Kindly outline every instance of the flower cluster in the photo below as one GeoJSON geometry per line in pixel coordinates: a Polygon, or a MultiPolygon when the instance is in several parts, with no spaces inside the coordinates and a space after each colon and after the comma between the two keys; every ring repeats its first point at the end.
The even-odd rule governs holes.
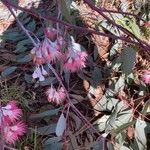
{"type": "Polygon", "coordinates": [[[87,53],[82,51],[81,48],[81,46],[77,43],[74,42],[74,40],[72,40],[67,52],[64,54],[61,49],[62,49],[64,44],[64,40],[63,38],[56,29],[45,28],[45,36],[44,40],[40,43],[38,47],[34,47],[31,51],[31,53],[33,61],[37,66],[33,74],[33,78],[39,78],[40,81],[42,81],[46,78],[43,77],[48,73],[43,69],[42,65],[48,63],[54,63],[57,61],[55,60],[60,60],[64,61],[64,68],[66,71],[75,72],[84,68],[85,66],[86,68],[85,62],[87,57],[87,53]]]}
{"type": "MultiPolygon", "coordinates": [[[[84,50],[83,52],[80,44],[76,43],[72,37],[70,44],[68,44],[67,50],[64,54],[63,51],[63,49],[65,41],[62,36],[61,36],[59,31],[53,28],[46,28],[44,32],[45,36],[44,40],[40,43],[38,47],[34,47],[31,51],[31,53],[33,61],[36,65],[34,72],[31,76],[35,79],[39,79],[39,81],[44,81],[46,76],[48,75],[48,72],[45,70],[43,65],[49,63],[56,63],[56,60],[61,60],[62,63],[63,61],[63,68],[65,71],[66,72],[76,72],[86,67],[86,65],[85,63],[88,55],[87,54],[84,50]]],[[[57,104],[59,104],[63,102],[66,97],[66,95],[63,88],[62,87],[57,89],[57,91],[52,85],[46,92],[47,97],[49,102],[53,102],[57,104]]]]}
{"type": "Polygon", "coordinates": [[[142,75],[142,77],[143,81],[147,84],[150,84],[150,71],[146,70],[145,69],[142,75]]]}
{"type": "Polygon", "coordinates": [[[11,144],[15,144],[15,143],[19,138],[21,136],[25,133],[26,129],[26,128],[25,124],[21,121],[18,121],[20,118],[22,114],[22,110],[18,108],[17,103],[14,101],[10,101],[5,107],[1,107],[0,114],[0,130],[1,134],[3,137],[6,143],[11,144]],[[19,122],[16,122],[17,121],[19,122]]]}
{"type": "Polygon", "coordinates": [[[48,96],[48,100],[49,102],[53,102],[57,104],[57,105],[60,104],[65,100],[66,96],[64,89],[62,87],[57,89],[57,91],[51,84],[51,87],[47,89],[46,94],[48,96]]]}
{"type": "Polygon", "coordinates": [[[65,56],[65,60],[64,69],[68,71],[75,72],[78,70],[80,70],[86,67],[85,65],[86,57],[87,59],[87,54],[86,52],[82,52],[81,49],[80,45],[78,43],[72,42],[72,43],[68,51],[65,56]]]}
{"type": "MultiPolygon", "coordinates": [[[[44,39],[39,45],[38,47],[34,47],[31,51],[32,58],[34,63],[40,65],[51,62],[55,62],[57,60],[55,59],[59,59],[63,56],[62,55],[60,51],[62,47],[63,42],[62,41],[62,37],[60,36],[55,40],[54,41],[55,33],[52,37],[52,34],[49,40],[48,36],[49,37],[47,32],[46,31],[46,35],[44,39]],[[51,40],[52,38],[53,40],[53,41],[51,40]]],[[[53,29],[52,30],[53,32],[53,29]]]]}

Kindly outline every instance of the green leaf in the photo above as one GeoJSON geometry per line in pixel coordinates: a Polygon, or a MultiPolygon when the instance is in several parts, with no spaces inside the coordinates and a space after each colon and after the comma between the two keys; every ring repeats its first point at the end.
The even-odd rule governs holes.
{"type": "Polygon", "coordinates": [[[55,133],[56,133],[57,136],[62,136],[66,128],[66,118],[65,118],[63,113],[62,113],[58,120],[55,133]]]}
{"type": "Polygon", "coordinates": [[[115,35],[120,36],[120,33],[119,33],[117,28],[109,24],[107,20],[102,20],[104,21],[101,21],[99,25],[101,26],[99,27],[102,27],[110,32],[115,35]]]}
{"type": "Polygon", "coordinates": [[[110,150],[115,150],[114,146],[111,142],[107,142],[107,149],[110,150]]]}
{"type": "Polygon", "coordinates": [[[115,92],[119,92],[119,91],[124,89],[125,83],[125,76],[124,75],[120,76],[120,77],[116,83],[115,86],[115,92]]]}
{"type": "MultiPolygon", "coordinates": [[[[99,110],[103,111],[102,110],[112,111],[113,107],[115,107],[119,100],[114,98],[113,97],[114,93],[111,89],[107,89],[105,94],[98,102],[94,107],[95,109],[101,111],[99,110]]],[[[121,108],[123,104],[119,103],[119,104],[121,108]]]]}
{"type": "Polygon", "coordinates": [[[27,30],[34,32],[35,28],[36,28],[36,24],[34,20],[31,21],[31,23],[30,21],[26,27],[27,30]]]}
{"type": "Polygon", "coordinates": [[[5,77],[13,73],[13,71],[14,73],[17,68],[16,66],[11,66],[13,67],[10,67],[4,70],[1,74],[4,78],[5,77]]]}
{"type": "Polygon", "coordinates": [[[150,133],[150,124],[144,121],[139,118],[138,120],[137,118],[137,121],[135,125],[135,138],[137,142],[138,146],[140,150],[144,150],[147,149],[147,137],[146,139],[147,133],[150,133]]]}
{"type": "Polygon", "coordinates": [[[56,125],[57,124],[51,124],[51,125],[38,128],[37,129],[37,133],[41,135],[48,135],[54,133],[55,133],[56,125]]]}
{"type": "Polygon", "coordinates": [[[24,22],[26,18],[29,18],[27,16],[29,15],[26,13],[19,13],[18,17],[21,22],[23,23],[23,20],[24,22]]]}
{"type": "MultiPolygon", "coordinates": [[[[22,20],[23,25],[28,24],[26,23],[30,23],[29,22],[31,18],[32,17],[28,17],[23,19],[22,20]]],[[[25,15],[25,17],[26,17],[26,16],[25,15]]]]}
{"type": "Polygon", "coordinates": [[[8,32],[10,31],[6,32],[8,31],[4,32],[3,36],[1,37],[5,40],[7,40],[16,42],[24,39],[25,38],[24,33],[20,33],[15,31],[13,32],[8,32]]]}
{"type": "MultiPolygon", "coordinates": [[[[104,142],[105,144],[104,138],[99,141],[94,142],[90,144],[90,148],[90,149],[95,150],[104,150],[105,149],[104,146],[104,142]]],[[[88,149],[89,147],[89,146],[87,147],[88,149]]]]}
{"type": "Polygon", "coordinates": [[[104,131],[106,127],[106,123],[110,116],[109,115],[105,115],[100,118],[95,121],[97,122],[94,122],[94,126],[96,126],[100,132],[104,131]]]}
{"type": "Polygon", "coordinates": [[[115,108],[114,109],[112,113],[108,119],[106,123],[106,130],[105,128],[106,133],[108,133],[113,129],[115,125],[115,121],[117,116],[117,111],[118,113],[117,107],[115,108]]]}
{"type": "Polygon", "coordinates": [[[23,58],[22,55],[18,55],[16,61],[19,63],[26,63],[31,61],[31,59],[30,55],[25,55],[23,58]]]}
{"type": "Polygon", "coordinates": [[[116,54],[121,47],[122,45],[122,41],[120,40],[116,40],[116,41],[112,47],[111,47],[110,51],[109,55],[110,53],[110,57],[115,56],[113,55],[117,55],[116,54]]]}
{"type": "Polygon", "coordinates": [[[132,70],[134,66],[136,59],[136,52],[133,48],[127,47],[122,51],[121,57],[122,61],[122,66],[121,66],[123,73],[126,73],[124,74],[128,75],[133,72],[132,71],[132,70]]]}
{"type": "Polygon", "coordinates": [[[25,46],[28,46],[32,44],[30,39],[25,39],[23,40],[18,42],[17,47],[16,45],[16,49],[17,50],[13,51],[17,53],[26,51],[28,48],[25,46]]]}
{"type": "Polygon", "coordinates": [[[38,37],[42,37],[43,36],[44,38],[43,33],[43,28],[39,28],[38,30],[37,28],[36,35],[38,37]]]}
{"type": "Polygon", "coordinates": [[[31,115],[31,117],[29,118],[34,119],[39,118],[50,117],[54,115],[57,115],[59,111],[60,111],[62,107],[59,108],[50,110],[42,112],[42,113],[31,115]]]}
{"type": "Polygon", "coordinates": [[[63,145],[61,141],[61,138],[59,137],[52,137],[54,138],[50,138],[45,141],[44,146],[44,150],[52,150],[50,149],[55,150],[61,150],[63,145]]]}
{"type": "Polygon", "coordinates": [[[33,75],[27,74],[25,73],[24,77],[25,81],[29,84],[32,84],[33,82],[33,80],[31,79],[33,79],[32,76],[33,75]]]}
{"type": "Polygon", "coordinates": [[[45,80],[40,82],[40,85],[43,86],[47,86],[51,84],[51,83],[55,83],[56,82],[55,78],[56,79],[55,77],[47,77],[49,78],[45,78],[45,80]]]}
{"type": "Polygon", "coordinates": [[[124,107],[124,102],[120,102],[122,103],[122,107],[119,106],[119,111],[122,111],[118,113],[117,120],[116,122],[117,126],[122,126],[120,125],[124,124],[128,122],[131,122],[133,118],[132,115],[133,117],[132,113],[133,113],[132,109],[128,108],[130,109],[126,109],[125,105],[124,107]]]}

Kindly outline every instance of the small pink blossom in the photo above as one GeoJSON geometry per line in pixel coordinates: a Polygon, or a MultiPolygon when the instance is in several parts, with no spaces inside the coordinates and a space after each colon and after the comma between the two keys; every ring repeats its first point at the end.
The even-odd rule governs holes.
{"type": "Polygon", "coordinates": [[[57,40],[53,42],[51,41],[47,38],[45,38],[42,45],[42,54],[44,58],[45,58],[47,62],[54,62],[57,60],[55,59],[60,59],[61,57],[60,46],[58,42],[57,41],[57,40]]]}
{"type": "Polygon", "coordinates": [[[58,89],[58,91],[60,99],[64,99],[63,100],[67,97],[66,96],[64,89],[62,87],[58,89]]]}
{"type": "Polygon", "coordinates": [[[145,70],[142,75],[142,77],[143,81],[147,84],[150,84],[150,71],[146,70],[145,70]]]}
{"type": "Polygon", "coordinates": [[[34,71],[34,73],[32,75],[33,79],[39,78],[39,81],[44,81],[45,79],[45,77],[43,77],[48,75],[48,74],[46,70],[44,69],[42,65],[41,66],[40,68],[39,64],[34,71]]]}
{"type": "Polygon", "coordinates": [[[21,117],[22,113],[22,110],[17,107],[17,103],[15,101],[11,101],[4,107],[2,107],[2,115],[0,115],[4,117],[3,118],[4,122],[9,123],[9,122],[13,122],[17,120],[21,117]]]}
{"type": "Polygon", "coordinates": [[[53,102],[57,104],[57,105],[63,102],[66,97],[66,95],[64,89],[62,87],[57,89],[57,91],[52,85],[46,92],[47,97],[48,95],[48,100],[49,102],[53,102]]]}
{"type": "Polygon", "coordinates": [[[26,126],[23,122],[19,121],[21,122],[18,122],[14,125],[10,125],[8,124],[3,127],[3,131],[4,137],[5,142],[9,144],[14,144],[20,137],[21,136],[26,132],[26,126]]]}
{"type": "Polygon", "coordinates": [[[39,65],[46,63],[46,60],[43,58],[42,53],[41,44],[38,48],[36,47],[33,48],[30,53],[31,53],[34,64],[35,63],[39,65]]]}
{"type": "Polygon", "coordinates": [[[59,59],[63,56],[62,55],[60,51],[61,47],[62,49],[62,43],[61,39],[62,40],[60,36],[57,40],[56,40],[52,42],[52,41],[45,37],[45,38],[37,49],[35,46],[31,51],[32,58],[34,63],[38,64],[39,65],[44,64],[48,62],[54,62],[57,60],[55,59],[59,59]]]}
{"type": "Polygon", "coordinates": [[[66,55],[65,63],[64,65],[64,69],[72,72],[75,72],[82,69],[86,67],[85,62],[87,57],[87,53],[82,51],[81,52],[81,48],[80,45],[76,43],[72,43],[72,45],[69,49],[67,54],[66,55]]]}

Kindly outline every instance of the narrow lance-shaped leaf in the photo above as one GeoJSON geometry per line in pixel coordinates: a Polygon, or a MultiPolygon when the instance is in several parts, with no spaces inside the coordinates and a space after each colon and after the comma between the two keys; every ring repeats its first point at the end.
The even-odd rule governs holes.
{"type": "Polygon", "coordinates": [[[65,119],[63,112],[59,118],[58,123],[57,121],[56,131],[55,131],[57,136],[62,136],[66,128],[66,117],[65,119]]]}
{"type": "Polygon", "coordinates": [[[13,67],[10,67],[4,70],[1,74],[3,77],[7,76],[13,73],[17,68],[16,66],[11,66],[13,67]]]}

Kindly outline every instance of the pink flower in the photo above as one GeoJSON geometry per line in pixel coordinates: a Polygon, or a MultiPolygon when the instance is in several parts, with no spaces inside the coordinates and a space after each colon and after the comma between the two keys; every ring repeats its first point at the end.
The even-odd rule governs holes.
{"type": "Polygon", "coordinates": [[[66,95],[64,89],[62,87],[57,89],[57,91],[52,85],[46,92],[47,97],[48,95],[48,100],[49,102],[53,102],[57,104],[59,104],[63,102],[66,97],[66,95]]]}
{"type": "Polygon", "coordinates": [[[20,121],[21,122],[18,122],[14,125],[8,125],[10,124],[5,125],[3,129],[4,139],[6,143],[10,144],[14,144],[19,138],[21,136],[26,132],[26,127],[24,123],[20,121]]]}
{"type": "Polygon", "coordinates": [[[32,75],[33,79],[39,78],[39,81],[44,81],[45,79],[45,77],[43,77],[48,75],[48,74],[46,70],[44,69],[42,65],[41,66],[40,68],[39,64],[34,71],[34,73],[32,75]]]}
{"type": "Polygon", "coordinates": [[[146,84],[150,84],[150,71],[146,70],[143,72],[142,78],[143,80],[146,84]]]}
{"type": "Polygon", "coordinates": [[[42,45],[42,54],[44,58],[45,58],[47,62],[54,62],[57,60],[55,59],[60,59],[61,57],[60,46],[57,40],[53,42],[51,41],[47,38],[45,38],[42,45]]]}
{"type": "Polygon", "coordinates": [[[60,59],[62,55],[60,51],[60,50],[62,47],[62,43],[61,39],[62,40],[60,36],[57,40],[56,40],[53,42],[47,38],[45,37],[44,41],[41,44],[38,48],[34,47],[31,51],[32,58],[34,63],[38,64],[39,65],[44,64],[48,62],[54,62],[57,60],[55,59],[60,59]]]}
{"type": "Polygon", "coordinates": [[[46,63],[46,60],[43,58],[42,53],[41,45],[40,44],[39,48],[35,47],[31,50],[31,54],[32,56],[33,62],[39,65],[46,63]]]}
{"type": "Polygon", "coordinates": [[[85,62],[87,57],[87,53],[82,51],[81,52],[81,48],[79,44],[77,43],[72,43],[72,45],[69,49],[67,55],[66,53],[66,58],[64,66],[65,70],[66,70],[73,72],[77,72],[75,71],[80,70],[86,67],[85,62]]]}
{"type": "Polygon", "coordinates": [[[21,117],[22,113],[22,110],[18,108],[16,102],[15,101],[11,101],[4,107],[2,107],[2,115],[1,115],[3,118],[4,122],[9,123],[9,122],[13,122],[17,120],[21,117]]]}
{"type": "Polygon", "coordinates": [[[60,99],[64,99],[63,100],[67,97],[66,96],[64,89],[62,87],[58,89],[58,91],[60,99]]]}

